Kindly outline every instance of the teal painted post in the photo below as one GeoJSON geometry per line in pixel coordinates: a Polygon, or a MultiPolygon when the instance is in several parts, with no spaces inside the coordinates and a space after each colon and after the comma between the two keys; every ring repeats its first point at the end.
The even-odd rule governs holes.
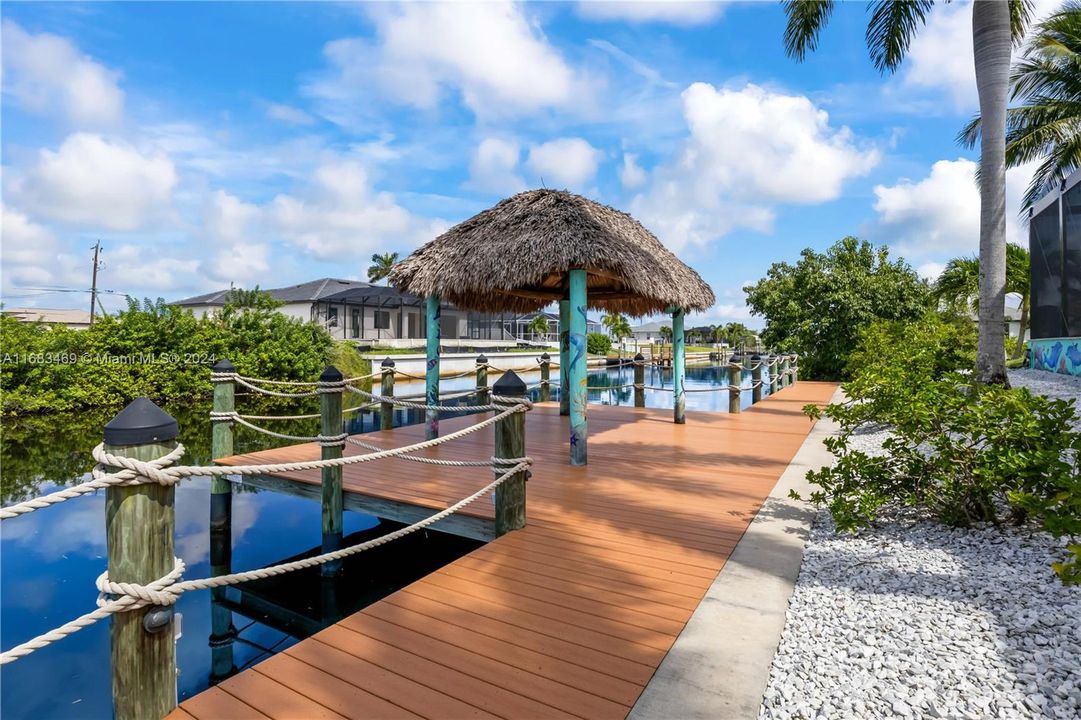
{"type": "Polygon", "coordinates": [[[570,318],[570,300],[564,299],[559,302],[560,351],[559,358],[560,392],[560,415],[565,416],[569,415],[569,340],[570,318]]]}
{"type": "Polygon", "coordinates": [[[641,408],[645,408],[645,358],[639,351],[634,358],[634,405],[641,408]]]}
{"type": "Polygon", "coordinates": [[[488,360],[482,352],[476,359],[476,397],[478,405],[484,405],[489,404],[488,373],[488,360]]]}
{"type": "Polygon", "coordinates": [[[742,365],[731,361],[728,365],[729,397],[729,413],[741,413],[741,383],[742,365]]]}
{"type": "MultiPolygon", "coordinates": [[[[427,339],[426,350],[426,404],[434,406],[439,403],[439,383],[441,302],[439,296],[429,296],[426,300],[426,335],[427,339]]],[[[434,410],[426,410],[426,439],[433,439],[439,436],[439,423],[438,412],[434,410]]]]}
{"type": "Polygon", "coordinates": [[[764,374],[764,360],[761,355],[756,354],[751,356],[752,378],[752,403],[756,404],[760,402],[763,394],[764,374]]]}
{"type": "MultiPolygon", "coordinates": [[[[321,477],[322,553],[332,552],[342,548],[343,528],[343,509],[342,466],[321,468],[321,477]]],[[[326,438],[338,436],[343,432],[342,409],[342,398],[344,386],[342,373],[333,366],[327,366],[320,377],[321,423],[320,434],[326,438]]],[[[325,460],[342,458],[344,445],[328,441],[321,444],[321,458],[325,460]]],[[[322,577],[334,577],[341,571],[341,560],[321,564],[320,569],[322,577]]]]}
{"type": "Polygon", "coordinates": [[[685,424],[685,345],[684,324],[685,314],[683,308],[676,308],[672,313],[673,370],[674,420],[675,424],[685,424]]]}
{"type": "Polygon", "coordinates": [[[572,465],[587,465],[587,440],[588,436],[586,412],[587,398],[587,278],[586,271],[582,269],[574,269],[569,271],[569,306],[570,320],[568,349],[569,357],[568,380],[570,423],[570,459],[572,465]]]}
{"type": "Polygon", "coordinates": [[[550,355],[546,352],[540,356],[540,387],[539,398],[540,402],[548,402],[550,399],[550,355]]]}

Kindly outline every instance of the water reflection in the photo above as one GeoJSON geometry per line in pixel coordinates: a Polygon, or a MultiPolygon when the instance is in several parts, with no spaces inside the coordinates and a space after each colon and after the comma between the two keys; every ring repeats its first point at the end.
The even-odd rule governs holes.
{"type": "MultiPolygon", "coordinates": [[[[183,636],[177,644],[179,698],[190,696],[401,587],[477,547],[476,541],[425,531],[346,560],[342,577],[327,583],[315,569],[209,592],[192,592],[181,597],[176,610],[183,614],[183,636]]],[[[94,608],[94,580],[106,565],[104,491],[2,523],[0,534],[0,646],[9,648],[94,608]]],[[[199,577],[264,566],[318,553],[321,540],[319,502],[234,484],[226,526],[212,535],[209,522],[210,484],[206,478],[195,478],[176,486],[176,548],[188,568],[186,577],[199,577]]],[[[100,622],[1,670],[0,716],[15,718],[99,718],[111,715],[108,621],[100,622]]],[[[84,480],[93,465],[89,450],[100,441],[103,426],[116,410],[25,418],[5,423],[0,443],[4,505],[84,480]]],[[[164,408],[178,419],[188,465],[210,462],[209,403],[177,403],[164,408]]],[[[344,515],[345,542],[350,545],[388,532],[400,526],[347,510],[344,515]]],[[[727,370],[722,366],[688,367],[686,389],[727,387],[727,370]]],[[[241,396],[237,403],[242,412],[289,414],[311,412],[317,403],[268,403],[241,396]]],[[[728,392],[688,393],[687,409],[726,411],[728,392]]],[[[633,383],[633,367],[591,371],[588,384],[614,386],[633,383]]],[[[237,428],[235,446],[239,453],[286,443],[237,428]]],[[[590,402],[633,405],[633,388],[589,391],[590,402]]],[[[378,409],[358,414],[349,421],[349,432],[366,432],[380,427],[378,409]]],[[[646,368],[646,385],[671,388],[671,369],[646,368]]],[[[648,390],[646,406],[672,408],[672,392],[648,390]]],[[[289,424],[289,433],[317,435],[318,419],[289,424]]],[[[395,425],[423,422],[422,412],[397,410],[395,425]]],[[[444,382],[444,393],[470,389],[475,381],[467,377],[444,382]]],[[[423,383],[399,382],[395,394],[422,393],[423,383]]],[[[742,372],[743,406],[750,404],[750,373],[742,372]]],[[[552,370],[553,400],[558,398],[558,371],[552,370]]],[[[539,372],[522,374],[527,384],[539,380],[539,372]]]]}

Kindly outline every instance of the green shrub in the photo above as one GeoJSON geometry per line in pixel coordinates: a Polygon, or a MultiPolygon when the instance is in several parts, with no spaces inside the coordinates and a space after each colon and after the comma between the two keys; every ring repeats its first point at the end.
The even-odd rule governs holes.
{"type": "Polygon", "coordinates": [[[611,350],[612,342],[608,336],[602,333],[598,333],[594,332],[587,335],[587,350],[588,354],[605,355],[611,350]]]}
{"type": "MultiPolygon", "coordinates": [[[[873,522],[883,507],[894,505],[922,508],[949,525],[966,526],[973,523],[1035,520],[1055,536],[1081,535],[1081,434],[1071,429],[1077,420],[1071,403],[1031,394],[1026,390],[974,384],[967,375],[949,371],[951,365],[967,365],[970,349],[963,326],[928,318],[906,325],[876,324],[866,330],[853,358],[863,358],[852,381],[843,385],[849,401],[824,408],[809,406],[804,410],[812,417],[826,416],[838,422],[841,433],[824,441],[837,460],[833,466],[808,473],[808,481],[818,486],[809,500],[829,508],[839,529],[850,530],[873,522]],[[851,446],[852,435],[863,427],[885,424],[892,433],[883,443],[882,454],[869,454],[851,446]],[[909,337],[908,344],[882,345],[899,337],[909,337]],[[950,346],[950,339],[964,340],[964,346],[950,346]]],[[[1071,557],[1054,566],[1065,582],[1081,582],[1081,546],[1071,547],[1071,557]]]]}

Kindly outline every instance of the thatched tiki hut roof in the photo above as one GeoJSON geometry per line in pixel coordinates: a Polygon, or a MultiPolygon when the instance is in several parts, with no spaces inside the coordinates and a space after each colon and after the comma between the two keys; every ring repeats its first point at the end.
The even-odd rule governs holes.
{"type": "Polygon", "coordinates": [[[402,291],[422,296],[437,296],[461,308],[488,312],[537,310],[564,297],[568,270],[586,269],[588,307],[640,316],[678,307],[688,311],[704,311],[714,304],[714,293],[698,274],[663,246],[659,240],[630,215],[569,192],[542,189],[519,193],[459,224],[418,249],[393,269],[389,281],[402,291]]]}

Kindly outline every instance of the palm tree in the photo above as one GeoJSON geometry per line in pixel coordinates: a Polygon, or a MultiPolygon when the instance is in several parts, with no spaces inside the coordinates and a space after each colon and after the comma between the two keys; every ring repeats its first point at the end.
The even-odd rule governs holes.
{"type": "MultiPolygon", "coordinates": [[[[975,0],[972,11],[974,62],[981,117],[984,121],[981,142],[980,298],[979,335],[975,378],[982,383],[1008,384],[1004,354],[1004,318],[1006,230],[1005,215],[1005,121],[1012,43],[1022,39],[1031,9],[1031,0],[1012,0],[1008,3],[995,0],[975,0]]],[[[923,24],[934,0],[874,0],[868,7],[871,13],[865,37],[872,62],[880,72],[895,72],[902,62],[914,35],[923,24]]],[[[784,0],[787,23],[784,36],[786,53],[800,61],[817,47],[818,39],[835,5],[834,0],[784,0]]]]}
{"type": "MultiPolygon", "coordinates": [[[[947,305],[961,310],[979,313],[979,290],[979,258],[972,256],[951,259],[935,283],[933,290],[936,298],[947,305]]],[[[1010,243],[1006,249],[1006,292],[1018,295],[1020,299],[1019,331],[1012,357],[1019,358],[1023,351],[1025,333],[1028,327],[1030,294],[1029,252],[1023,247],[1010,243]]]]}
{"type": "Polygon", "coordinates": [[[549,331],[549,320],[543,313],[539,313],[533,317],[528,326],[528,327],[534,336],[539,335],[546,337],[549,331]]]}
{"type": "Polygon", "coordinates": [[[374,254],[371,257],[372,264],[367,271],[368,280],[374,283],[387,278],[394,266],[398,261],[399,256],[397,252],[392,253],[374,254]]]}
{"type": "Polygon", "coordinates": [[[606,328],[610,336],[614,338],[619,346],[619,356],[622,360],[622,339],[632,335],[632,329],[629,322],[626,317],[621,314],[607,314],[602,317],[602,323],[606,328]]]}
{"type": "MultiPolygon", "coordinates": [[[[1026,47],[1023,58],[1015,64],[1011,76],[1010,101],[1023,100],[1022,104],[1006,110],[1005,162],[1008,169],[1042,158],[1043,162],[1036,170],[1024,196],[1022,210],[1026,210],[1048,189],[1055,187],[1081,165],[1081,2],[1071,0],[1059,11],[1040,23],[1026,47]]],[[[971,148],[980,140],[980,116],[976,115],[960,133],[958,139],[964,145],[971,148]]]]}

